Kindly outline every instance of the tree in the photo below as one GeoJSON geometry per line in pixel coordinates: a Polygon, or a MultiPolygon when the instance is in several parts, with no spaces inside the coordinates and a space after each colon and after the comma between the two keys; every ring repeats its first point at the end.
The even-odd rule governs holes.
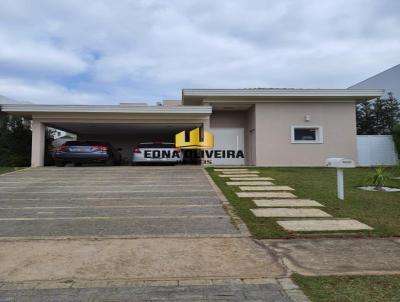
{"type": "Polygon", "coordinates": [[[375,100],[367,101],[357,105],[357,133],[361,135],[378,135],[391,134],[393,129],[395,125],[399,123],[400,117],[400,105],[396,98],[394,97],[392,93],[388,93],[388,98],[383,99],[379,98],[375,100]]]}
{"type": "MultiPolygon", "coordinates": [[[[0,115],[0,166],[29,166],[31,161],[31,151],[32,133],[30,125],[30,122],[20,117],[17,117],[5,115],[0,115]]],[[[46,131],[46,145],[45,164],[52,164],[51,155],[49,151],[52,140],[50,133],[46,131]]]]}
{"type": "Polygon", "coordinates": [[[395,126],[393,130],[393,138],[396,150],[400,159],[400,124],[399,124],[395,126]]]}
{"type": "Polygon", "coordinates": [[[30,125],[24,122],[22,118],[15,117],[4,115],[0,116],[0,166],[27,166],[30,164],[31,148],[31,135],[30,125]]]}

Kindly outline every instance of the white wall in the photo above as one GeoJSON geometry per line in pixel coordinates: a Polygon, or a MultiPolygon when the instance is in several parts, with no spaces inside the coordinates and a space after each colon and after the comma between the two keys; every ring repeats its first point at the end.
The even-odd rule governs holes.
{"type": "Polygon", "coordinates": [[[397,162],[397,156],[394,145],[393,140],[391,135],[358,135],[357,138],[358,166],[368,166],[391,165],[395,165],[397,162]]]}
{"type": "MultiPolygon", "coordinates": [[[[214,146],[213,150],[232,150],[236,151],[241,150],[244,152],[244,128],[211,128],[211,132],[213,133],[214,137],[214,146]]],[[[209,159],[211,159],[213,165],[245,165],[245,158],[217,158],[213,157],[209,159]]]]}

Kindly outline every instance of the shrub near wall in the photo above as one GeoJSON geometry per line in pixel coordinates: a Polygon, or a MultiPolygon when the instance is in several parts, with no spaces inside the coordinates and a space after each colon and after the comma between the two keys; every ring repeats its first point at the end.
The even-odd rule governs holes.
{"type": "Polygon", "coordinates": [[[398,157],[400,158],[400,123],[393,128],[392,134],[396,150],[397,150],[398,157]]]}
{"type": "MultiPolygon", "coordinates": [[[[31,162],[31,153],[32,133],[30,123],[31,122],[23,119],[23,118],[0,114],[0,166],[15,167],[21,167],[30,166],[31,162]]],[[[53,139],[51,134],[47,129],[46,134],[46,142],[45,165],[54,165],[50,150],[51,143],[53,139]]]]}
{"type": "Polygon", "coordinates": [[[5,115],[0,115],[0,166],[30,166],[31,146],[31,132],[29,123],[24,122],[22,118],[13,117],[5,115]]]}

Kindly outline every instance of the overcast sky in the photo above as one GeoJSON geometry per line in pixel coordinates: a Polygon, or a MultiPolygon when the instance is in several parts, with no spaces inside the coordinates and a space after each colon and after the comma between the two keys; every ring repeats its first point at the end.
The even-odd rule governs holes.
{"type": "Polygon", "coordinates": [[[0,0],[0,94],[11,98],[39,103],[113,103],[138,101],[153,103],[160,100],[181,98],[181,88],[234,88],[267,87],[323,88],[345,88],[387,68],[400,63],[400,0],[287,0],[272,1],[262,0],[158,0],[108,0],[0,0]]]}

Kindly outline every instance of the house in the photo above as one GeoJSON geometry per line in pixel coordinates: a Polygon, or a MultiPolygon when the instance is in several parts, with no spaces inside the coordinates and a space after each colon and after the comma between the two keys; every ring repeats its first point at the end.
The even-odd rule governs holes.
{"type": "Polygon", "coordinates": [[[347,89],[385,89],[385,97],[387,97],[387,94],[391,92],[395,98],[400,99],[400,64],[392,67],[351,86],[347,89]]]}
{"type": "Polygon", "coordinates": [[[214,150],[242,150],[245,158],[228,158],[221,156],[222,152],[214,152],[220,155],[210,159],[211,164],[270,166],[323,166],[327,157],[343,157],[357,159],[355,106],[357,102],[380,97],[385,91],[381,89],[182,89],[182,101],[168,101],[156,106],[124,104],[116,105],[50,105],[28,104],[9,104],[1,106],[3,112],[32,119],[32,166],[42,166],[44,154],[44,135],[46,126],[64,130],[77,135],[78,139],[110,141],[115,147],[122,148],[125,157],[129,157],[134,146],[141,142],[152,141],[174,141],[176,133],[200,128],[214,135],[214,150]]]}

